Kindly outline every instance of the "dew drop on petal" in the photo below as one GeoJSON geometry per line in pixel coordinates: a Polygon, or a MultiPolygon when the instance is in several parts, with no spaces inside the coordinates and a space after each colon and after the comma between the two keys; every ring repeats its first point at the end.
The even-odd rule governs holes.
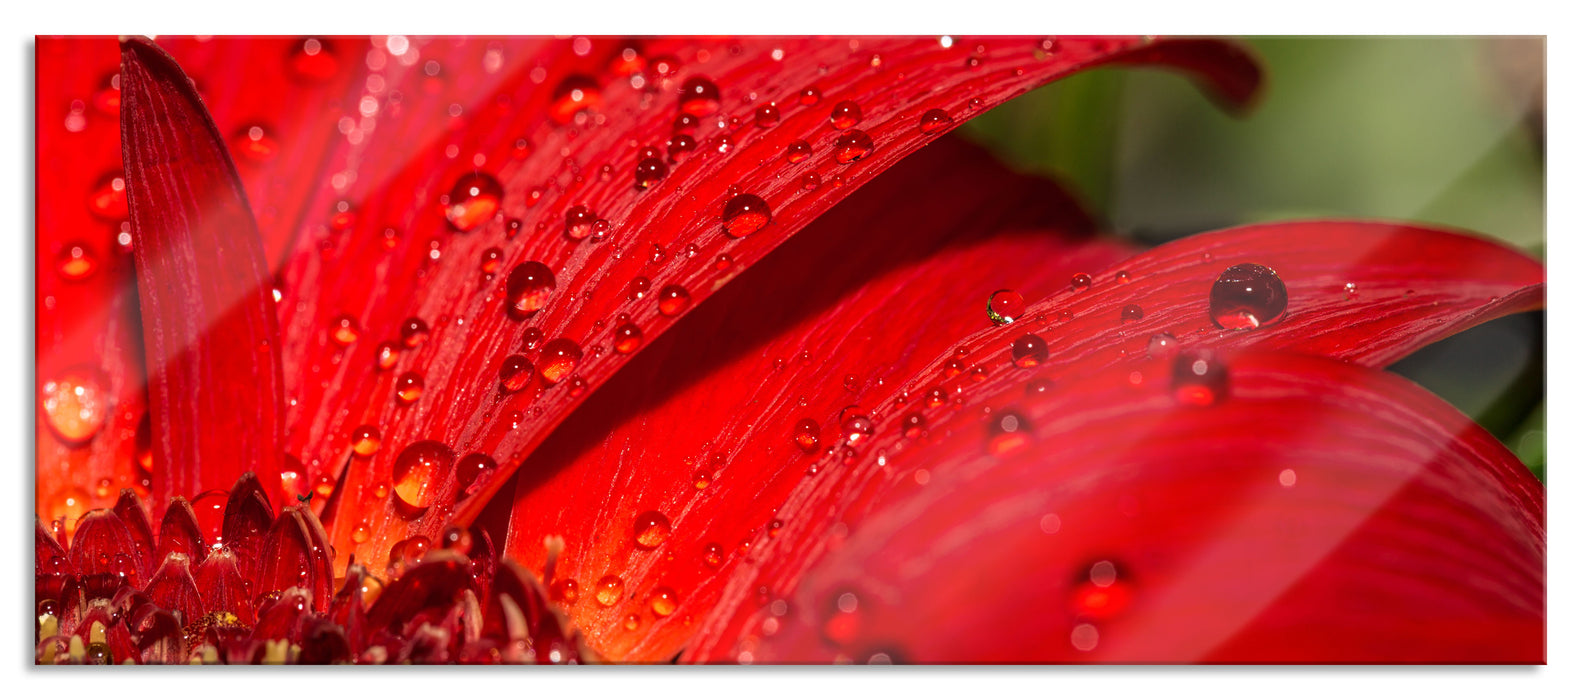
{"type": "Polygon", "coordinates": [[[540,357],[539,373],[547,384],[557,384],[573,372],[583,355],[582,350],[578,344],[568,338],[557,338],[545,344],[540,357]]]}
{"type": "Polygon", "coordinates": [[[395,395],[398,402],[404,405],[409,405],[421,398],[423,391],[423,377],[416,372],[409,371],[402,374],[397,380],[395,388],[395,395]]]}
{"type": "Polygon", "coordinates": [[[1120,284],[1128,284],[1132,281],[1129,272],[1122,270],[1115,275],[1115,281],[1120,284]]]}
{"type": "Polygon", "coordinates": [[[558,123],[563,124],[570,123],[578,113],[590,109],[597,110],[602,104],[602,97],[598,83],[588,76],[580,74],[573,74],[561,81],[553,91],[549,111],[551,118],[558,123]]]}
{"type": "Polygon", "coordinates": [[[679,598],[676,592],[670,588],[661,586],[656,588],[649,597],[649,606],[656,616],[663,617],[673,614],[678,606],[679,598]]]}
{"type": "Polygon", "coordinates": [[[567,605],[575,604],[579,597],[579,588],[575,580],[567,578],[554,582],[549,588],[549,593],[551,600],[567,605]]]}
{"type": "Polygon", "coordinates": [[[1075,292],[1079,292],[1084,291],[1090,288],[1092,281],[1090,275],[1083,273],[1077,273],[1072,276],[1070,284],[1071,289],[1075,292]]]}
{"type": "Polygon", "coordinates": [[[424,509],[433,501],[438,486],[453,467],[456,454],[446,445],[434,440],[423,440],[411,444],[398,455],[392,467],[392,483],[396,498],[410,509],[424,509]]]}
{"type": "Polygon", "coordinates": [[[381,436],[379,430],[373,425],[363,425],[354,430],[351,437],[351,449],[358,456],[367,457],[372,455],[379,449],[381,442],[381,436]]]}
{"type": "Polygon", "coordinates": [[[1048,360],[1049,350],[1046,342],[1037,335],[1029,333],[1020,337],[1013,342],[1011,351],[1013,364],[1018,367],[1025,368],[1034,367],[1048,360]]]}
{"type": "Polygon", "coordinates": [[[654,549],[664,543],[668,538],[671,532],[671,523],[665,515],[656,511],[647,511],[638,515],[634,524],[634,542],[638,548],[646,550],[654,549]]]}
{"type": "Polygon", "coordinates": [[[1111,618],[1126,610],[1133,597],[1133,584],[1130,577],[1123,568],[1110,560],[1099,560],[1080,569],[1071,595],[1070,604],[1074,614],[1091,620],[1103,620],[1111,618]]]}
{"type": "Polygon", "coordinates": [[[297,78],[312,82],[321,82],[333,77],[339,69],[338,61],[331,45],[317,38],[308,38],[293,44],[287,58],[288,67],[297,78]]]}
{"type": "Polygon", "coordinates": [[[668,167],[663,160],[657,157],[645,157],[637,163],[635,174],[635,184],[638,189],[647,189],[659,183],[668,173],[668,167]]]}
{"type": "Polygon", "coordinates": [[[429,334],[429,327],[421,318],[409,317],[403,321],[400,327],[401,344],[408,349],[415,349],[425,342],[429,334]]]}
{"type": "Polygon", "coordinates": [[[684,81],[680,89],[681,93],[680,108],[682,112],[700,117],[709,116],[717,112],[719,108],[720,96],[719,88],[709,79],[701,76],[693,76],[684,81]]]}
{"type": "Polygon", "coordinates": [[[444,212],[447,220],[454,229],[463,232],[471,231],[494,217],[499,210],[504,193],[502,186],[496,178],[486,173],[475,172],[461,176],[451,189],[444,212]]]}
{"type": "Polygon", "coordinates": [[[942,109],[934,108],[928,110],[921,115],[919,125],[922,133],[930,135],[940,133],[950,128],[954,122],[953,118],[942,109]]]}
{"type": "Polygon", "coordinates": [[[726,202],[722,216],[725,231],[731,238],[741,238],[760,230],[771,221],[772,213],[766,201],[757,195],[745,193],[734,196],[726,202]]]}
{"type": "Polygon", "coordinates": [[[552,292],[556,287],[555,276],[548,266],[539,261],[527,261],[514,266],[506,279],[506,314],[515,320],[523,320],[546,305],[552,292]]]}
{"type": "Polygon", "coordinates": [[[1172,359],[1179,353],[1180,344],[1176,337],[1169,333],[1160,333],[1152,336],[1148,342],[1147,354],[1150,359],[1172,359]]]}
{"type": "Polygon", "coordinates": [[[41,389],[41,403],[48,424],[57,437],[69,444],[82,444],[93,438],[103,428],[112,409],[112,396],[104,389],[98,371],[80,368],[67,370],[55,378],[44,382],[41,389]]]}
{"type": "Polygon", "coordinates": [[[800,139],[796,139],[787,144],[785,155],[786,162],[794,164],[805,160],[812,155],[812,147],[807,141],[800,139]]]}
{"type": "Polygon", "coordinates": [[[587,237],[592,233],[593,223],[598,217],[585,206],[579,205],[570,208],[565,215],[565,226],[564,231],[565,235],[574,240],[581,240],[587,237]]]}
{"type": "Polygon", "coordinates": [[[754,114],[754,122],[757,127],[764,128],[772,127],[777,124],[780,118],[780,111],[778,107],[775,103],[771,102],[759,106],[754,114]]]}
{"type": "Polygon", "coordinates": [[[389,341],[385,341],[380,344],[376,350],[376,355],[375,360],[377,369],[383,371],[392,369],[399,359],[399,348],[396,343],[389,341]]]}
{"type": "Polygon", "coordinates": [[[822,100],[822,93],[820,89],[814,86],[811,86],[801,91],[798,96],[799,103],[805,106],[815,105],[822,100]]]}
{"type": "Polygon", "coordinates": [[[606,607],[610,607],[620,602],[624,588],[624,582],[621,577],[614,575],[605,575],[595,583],[595,598],[599,605],[606,607]]]}
{"type": "Polygon", "coordinates": [[[534,368],[524,355],[511,355],[503,360],[499,372],[499,383],[501,391],[508,393],[513,393],[521,390],[526,387],[531,380],[534,368]]]}
{"type": "Polygon", "coordinates": [[[86,243],[80,242],[72,242],[63,246],[61,251],[56,261],[56,268],[59,275],[63,280],[73,282],[83,280],[91,276],[98,268],[98,260],[86,243]]]}
{"type": "MultiPolygon", "coordinates": [[[[470,453],[459,460],[456,473],[457,489],[464,490],[471,486],[480,476],[491,472],[498,467],[495,460],[487,454],[479,453],[470,453]]],[[[458,497],[463,494],[459,492],[458,497]]]]}
{"type": "Polygon", "coordinates": [[[1194,351],[1183,351],[1175,357],[1172,378],[1172,386],[1177,402],[1194,406],[1210,406],[1221,400],[1228,392],[1229,381],[1228,370],[1212,351],[1198,350],[1194,351]]]}
{"type": "Polygon", "coordinates": [[[1145,314],[1141,306],[1134,304],[1128,304],[1123,306],[1120,312],[1120,317],[1123,322],[1133,322],[1142,320],[1145,314]]]}
{"type": "Polygon", "coordinates": [[[997,325],[1004,325],[1012,322],[1025,313],[1026,307],[1023,297],[1017,291],[1006,289],[1000,289],[992,293],[987,303],[987,312],[990,320],[997,325]]]}
{"type": "Polygon", "coordinates": [[[1031,425],[1023,415],[1013,410],[1004,410],[992,415],[988,423],[988,436],[987,449],[990,455],[1005,456],[1021,450],[1028,446],[1033,440],[1031,425]]]}
{"type": "Polygon", "coordinates": [[[631,323],[626,323],[617,327],[614,332],[615,340],[613,346],[616,351],[623,354],[630,354],[634,352],[641,346],[643,335],[639,327],[631,323]]]}
{"type": "Polygon", "coordinates": [[[849,443],[854,444],[862,441],[871,436],[874,430],[872,421],[868,416],[859,414],[848,417],[841,423],[841,437],[849,443]]]}
{"type": "Polygon", "coordinates": [[[862,120],[862,111],[859,104],[850,100],[843,100],[833,106],[830,117],[830,122],[833,127],[839,129],[849,129],[862,120]]]}
{"type": "Polygon", "coordinates": [[[867,156],[873,151],[874,145],[872,138],[864,131],[856,129],[852,129],[843,133],[836,138],[834,144],[834,156],[836,161],[843,164],[850,163],[860,160],[867,156]]]}
{"type": "Polygon", "coordinates": [[[89,210],[95,215],[106,220],[117,221],[126,219],[129,214],[125,177],[120,172],[104,175],[89,196],[89,210]]]}
{"type": "Polygon", "coordinates": [[[685,288],[678,285],[667,285],[660,290],[658,297],[658,306],[660,313],[666,316],[675,316],[686,310],[691,301],[690,294],[685,288]]]}
{"type": "Polygon", "coordinates": [[[1214,283],[1210,291],[1210,315],[1215,324],[1224,329],[1250,329],[1277,322],[1285,315],[1288,299],[1286,286],[1274,270],[1258,264],[1242,263],[1226,269],[1214,283]]]}
{"type": "Polygon", "coordinates": [[[349,346],[357,340],[360,334],[360,329],[355,319],[346,314],[342,314],[332,319],[329,332],[330,339],[338,346],[343,348],[349,346]]]}

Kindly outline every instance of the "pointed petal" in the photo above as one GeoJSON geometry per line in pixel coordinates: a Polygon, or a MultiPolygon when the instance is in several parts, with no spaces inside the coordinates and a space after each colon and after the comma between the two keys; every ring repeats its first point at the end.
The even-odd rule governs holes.
{"type": "Polygon", "coordinates": [[[183,625],[192,624],[204,615],[204,606],[186,556],[176,552],[167,557],[153,576],[145,590],[154,604],[177,615],[183,625]]]}
{"type": "Polygon", "coordinates": [[[242,625],[251,626],[255,621],[254,587],[242,576],[235,553],[228,549],[221,549],[213,552],[198,566],[195,579],[207,612],[227,612],[236,616],[242,625]]]}
{"type": "Polygon", "coordinates": [[[260,568],[264,563],[260,554],[270,530],[276,520],[267,495],[254,472],[247,472],[240,477],[230,491],[225,503],[221,543],[236,553],[241,571],[244,577],[255,584],[255,591],[268,592],[258,586],[260,568]]]}
{"type": "Polygon", "coordinates": [[[255,584],[255,589],[264,594],[296,588],[311,595],[313,609],[321,613],[328,610],[333,587],[330,553],[323,543],[322,531],[311,512],[300,506],[290,506],[284,510],[261,541],[258,555],[260,563],[255,584]]]}
{"type": "Polygon", "coordinates": [[[1280,353],[1224,357],[1229,387],[1208,407],[1177,399],[1170,375],[1149,362],[1141,383],[1124,366],[1073,380],[1064,390],[1028,396],[1019,385],[972,393],[967,409],[948,414],[919,442],[901,440],[896,425],[881,426],[875,440],[894,447],[884,468],[868,454],[855,466],[791,498],[796,516],[762,561],[770,602],[754,600],[738,582],[735,610],[707,622],[688,658],[794,662],[865,661],[880,653],[895,662],[1541,663],[1544,657],[1544,495],[1541,486],[1497,440],[1433,395],[1393,375],[1330,360],[1280,353]],[[870,495],[851,498],[838,485],[846,480],[875,483],[870,495]],[[1007,413],[1014,413],[1018,442],[999,441],[1007,413]],[[806,537],[838,526],[846,537],[806,537]]]}
{"type": "Polygon", "coordinates": [[[163,503],[174,495],[193,496],[216,482],[223,483],[250,471],[264,475],[269,488],[279,489],[283,432],[278,330],[268,268],[248,204],[223,141],[186,76],[165,52],[143,39],[123,42],[122,87],[123,146],[149,378],[154,500],[163,503]]]}
{"type": "Polygon", "coordinates": [[[109,598],[122,585],[140,588],[147,577],[137,556],[135,541],[129,529],[112,510],[94,510],[84,515],[77,525],[70,548],[70,561],[82,577],[88,598],[109,598]]]}
{"type": "Polygon", "coordinates": [[[201,566],[208,554],[208,547],[205,543],[201,528],[190,504],[184,498],[176,497],[167,508],[160,527],[156,558],[162,561],[172,553],[179,553],[187,557],[189,561],[201,566]]]}
{"type": "Polygon", "coordinates": [[[113,509],[127,527],[132,536],[136,554],[139,560],[141,569],[147,572],[154,572],[155,566],[153,536],[146,513],[140,501],[133,490],[129,488],[123,490],[113,509]]]}

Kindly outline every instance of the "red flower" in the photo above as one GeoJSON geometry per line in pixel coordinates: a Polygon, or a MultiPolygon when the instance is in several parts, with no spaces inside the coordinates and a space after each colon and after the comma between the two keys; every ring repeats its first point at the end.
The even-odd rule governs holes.
{"type": "Polygon", "coordinates": [[[1100,236],[1077,204],[1048,182],[1011,174],[945,131],[1032,86],[1099,64],[1183,69],[1233,109],[1249,105],[1260,79],[1252,59],[1224,41],[1132,38],[491,40],[383,38],[165,40],[122,44],[100,39],[39,41],[39,434],[36,553],[39,661],[514,662],[518,661],[949,662],[1543,661],[1544,489],[1498,441],[1431,394],[1378,368],[1479,321],[1543,306],[1543,264],[1477,236],[1389,222],[1316,221],[1237,227],[1137,252],[1100,236]]]}

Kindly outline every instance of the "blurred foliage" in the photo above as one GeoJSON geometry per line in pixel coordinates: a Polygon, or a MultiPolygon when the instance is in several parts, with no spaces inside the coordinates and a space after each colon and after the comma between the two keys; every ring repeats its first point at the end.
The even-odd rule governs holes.
{"type": "MultiPolygon", "coordinates": [[[[962,133],[987,145],[1014,167],[1055,177],[1071,186],[1122,235],[1149,244],[1208,230],[1253,222],[1312,217],[1382,218],[1432,223],[1479,232],[1544,256],[1544,41],[1538,37],[1352,37],[1348,38],[1260,38],[1245,40],[1267,69],[1262,101],[1243,118],[1226,115],[1181,77],[1153,70],[1101,70],[1080,74],[1032,92],[967,123],[962,133]]],[[[1507,441],[1536,473],[1544,473],[1543,315],[1539,313],[1491,324],[1437,344],[1390,368],[1430,388],[1507,441]]]]}

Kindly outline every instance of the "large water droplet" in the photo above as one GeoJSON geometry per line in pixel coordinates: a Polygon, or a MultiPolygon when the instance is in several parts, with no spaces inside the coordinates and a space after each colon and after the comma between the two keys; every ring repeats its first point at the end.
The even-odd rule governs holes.
{"type": "Polygon", "coordinates": [[[497,466],[496,461],[488,455],[481,453],[471,453],[463,457],[458,461],[456,476],[458,492],[458,498],[482,475],[492,472],[497,466]]]}
{"type": "Polygon", "coordinates": [[[849,129],[857,124],[862,118],[862,112],[859,104],[850,100],[843,100],[834,105],[831,112],[830,121],[833,127],[839,129],[849,129]]]}
{"type": "Polygon", "coordinates": [[[598,83],[588,76],[580,74],[573,74],[561,81],[554,90],[549,108],[549,113],[552,119],[561,124],[569,123],[580,112],[590,109],[598,109],[603,103],[598,83]]]}
{"type": "Polygon", "coordinates": [[[664,543],[668,538],[671,532],[671,523],[665,515],[656,511],[646,511],[637,516],[634,525],[634,542],[638,548],[646,550],[654,549],[664,543]]]}
{"type": "Polygon", "coordinates": [[[1031,425],[1023,415],[1013,410],[1003,410],[993,415],[989,421],[987,449],[990,455],[1001,456],[1012,454],[1027,447],[1033,440],[1031,425]]]}
{"type": "Polygon", "coordinates": [[[474,229],[493,218],[498,211],[504,194],[502,186],[496,178],[486,173],[475,172],[464,175],[457,180],[449,194],[445,208],[445,217],[452,227],[459,231],[466,232],[474,229]]]}
{"type": "Polygon", "coordinates": [[[650,607],[656,616],[664,617],[674,613],[678,606],[679,598],[676,592],[670,588],[661,586],[654,589],[649,598],[650,607]]]}
{"type": "Polygon", "coordinates": [[[579,205],[568,208],[565,218],[564,234],[576,241],[586,238],[592,231],[593,222],[599,218],[586,206],[579,205]]]}
{"type": "Polygon", "coordinates": [[[420,373],[408,371],[398,377],[395,387],[395,395],[398,402],[404,405],[409,405],[421,398],[423,391],[423,378],[420,373]]]}
{"type": "Polygon", "coordinates": [[[1128,304],[1123,306],[1120,312],[1120,317],[1123,322],[1133,322],[1143,320],[1145,313],[1141,306],[1134,304],[1128,304]]]}
{"type": "Polygon", "coordinates": [[[499,374],[500,389],[504,392],[511,393],[519,391],[527,386],[533,375],[533,366],[524,355],[510,355],[502,362],[499,374]]]}
{"type": "Polygon", "coordinates": [[[874,145],[872,138],[864,131],[856,129],[852,129],[843,133],[836,138],[834,144],[834,156],[837,162],[845,164],[860,160],[872,152],[874,145]]]}
{"type": "Polygon", "coordinates": [[[455,455],[450,447],[437,441],[424,440],[410,444],[397,457],[392,467],[392,481],[394,493],[399,502],[411,511],[419,511],[428,507],[434,501],[443,479],[453,468],[455,455]]]}
{"type": "Polygon", "coordinates": [[[546,343],[540,356],[539,369],[540,376],[549,384],[557,384],[573,372],[583,355],[582,350],[578,344],[568,338],[557,338],[546,343]]]}
{"type": "Polygon", "coordinates": [[[1210,316],[1219,327],[1229,329],[1250,329],[1277,322],[1284,316],[1288,301],[1286,286],[1274,270],[1258,264],[1242,263],[1226,269],[1214,283],[1210,291],[1210,316]]]}
{"type": "Polygon", "coordinates": [[[718,87],[706,77],[698,76],[693,76],[684,81],[680,89],[681,93],[680,108],[685,113],[701,117],[712,115],[719,110],[720,93],[718,87]]]}
{"type": "Polygon", "coordinates": [[[686,289],[678,285],[667,285],[661,289],[658,295],[658,306],[660,313],[666,316],[675,316],[686,310],[691,300],[690,295],[686,289]]]}
{"type": "Polygon", "coordinates": [[[766,201],[757,195],[744,193],[731,198],[725,205],[722,218],[726,234],[734,238],[741,238],[760,230],[771,221],[772,213],[766,201]]]}
{"type": "Polygon", "coordinates": [[[623,354],[629,354],[634,352],[641,346],[643,335],[639,327],[631,323],[626,323],[616,328],[614,332],[615,340],[613,346],[616,351],[623,354]]]}
{"type": "Polygon", "coordinates": [[[635,184],[638,189],[647,189],[659,183],[668,173],[668,166],[659,157],[646,157],[638,162],[635,172],[635,184]]]}
{"type": "Polygon", "coordinates": [[[773,101],[759,106],[754,114],[754,121],[755,125],[761,128],[769,128],[777,124],[780,118],[780,111],[778,107],[773,101]]]}
{"type": "Polygon", "coordinates": [[[506,282],[506,314],[515,320],[523,320],[546,305],[556,285],[556,280],[552,270],[542,262],[528,261],[517,265],[511,270],[506,282]]]}
{"type": "Polygon", "coordinates": [[[381,442],[381,436],[379,430],[373,425],[363,425],[353,431],[350,442],[352,451],[358,456],[367,457],[372,455],[379,449],[381,442]]]}
{"type": "Polygon", "coordinates": [[[1092,281],[1090,275],[1083,273],[1077,273],[1072,276],[1070,284],[1071,289],[1075,292],[1079,292],[1084,291],[1090,288],[1092,281]]]}
{"type": "Polygon", "coordinates": [[[621,577],[614,575],[606,575],[598,580],[595,586],[595,599],[602,607],[610,607],[620,602],[624,588],[624,582],[621,577]]]}
{"type": "Polygon", "coordinates": [[[1022,336],[1013,342],[1011,352],[1014,366],[1025,368],[1031,368],[1043,363],[1048,359],[1049,352],[1047,343],[1037,335],[1030,333],[1022,336]]]}
{"type": "Polygon", "coordinates": [[[69,444],[82,444],[93,438],[103,427],[112,409],[110,395],[104,388],[97,371],[86,369],[71,369],[44,383],[41,390],[41,402],[48,423],[58,438],[69,444]]]}
{"type": "Polygon", "coordinates": [[[952,117],[942,109],[935,108],[928,110],[921,115],[919,125],[922,132],[929,135],[940,133],[950,128],[954,121],[952,117]]]}
{"type": "Polygon", "coordinates": [[[1172,377],[1172,386],[1177,400],[1184,404],[1196,406],[1211,406],[1223,398],[1228,392],[1229,380],[1227,369],[1212,351],[1204,350],[1182,351],[1175,359],[1172,377]]]}
{"type": "Polygon", "coordinates": [[[1004,325],[1012,322],[1025,313],[1026,307],[1023,297],[1017,291],[1006,289],[1001,289],[992,293],[987,303],[987,312],[990,320],[997,325],[1004,325]]]}

